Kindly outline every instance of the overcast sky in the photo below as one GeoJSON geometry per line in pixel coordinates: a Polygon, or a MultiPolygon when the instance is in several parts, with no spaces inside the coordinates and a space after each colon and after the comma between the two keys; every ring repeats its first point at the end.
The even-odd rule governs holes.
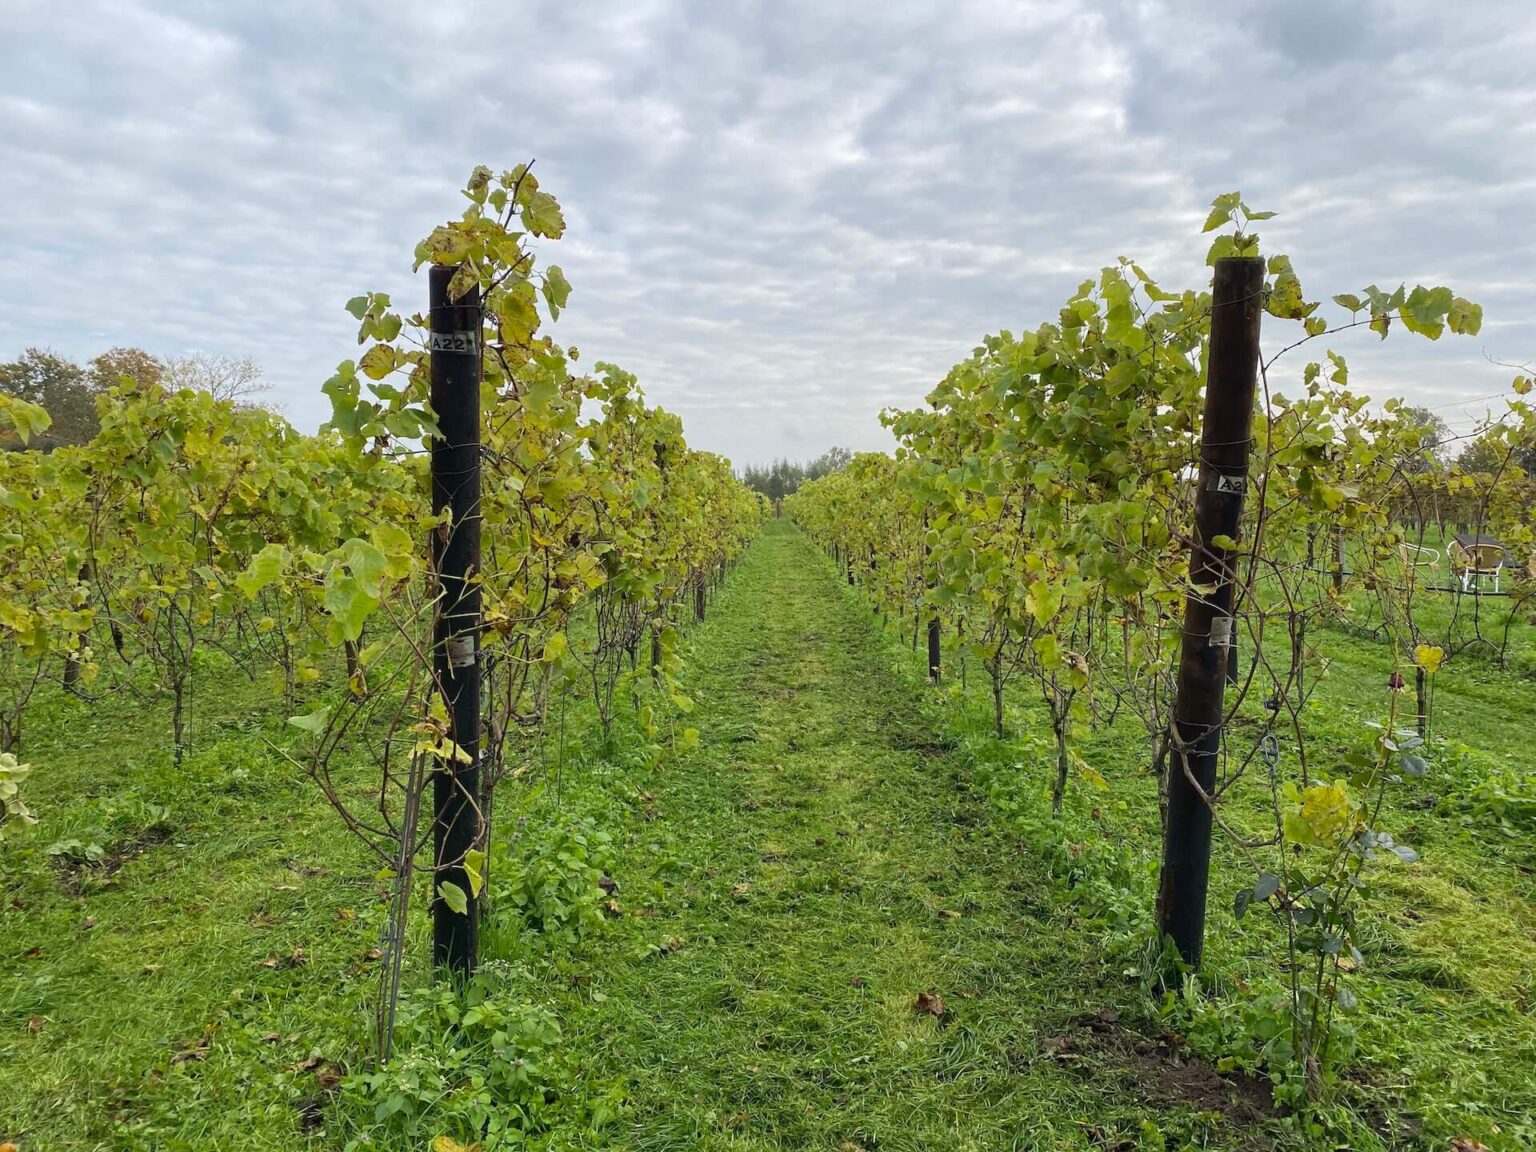
{"type": "Polygon", "coordinates": [[[501,169],[533,156],[544,186],[563,202],[569,230],[543,257],[564,266],[575,290],[556,336],[637,373],[650,400],[682,414],[690,441],[744,462],[887,445],[878,410],[912,405],[986,333],[1048,320],[1076,283],[1124,253],[1171,286],[1199,284],[1205,242],[1197,233],[1212,196],[1239,187],[1250,204],[1282,213],[1263,230],[1266,251],[1287,250],[1314,296],[1406,280],[1448,284],[1486,307],[1483,335],[1435,345],[1360,335],[1340,342],[1362,391],[1404,394],[1463,426],[1513,374],[1488,362],[1536,360],[1536,6],[1528,0],[1463,0],[1463,4],[1326,0],[929,3],[733,3],[726,0],[523,3],[0,0],[0,359],[37,344],[84,359],[111,345],[254,356],[265,368],[280,408],[308,429],[328,414],[320,383],[357,348],[344,300],[372,288],[414,303],[426,288],[409,270],[413,242],[462,207],[456,191],[477,162],[501,169]]]}

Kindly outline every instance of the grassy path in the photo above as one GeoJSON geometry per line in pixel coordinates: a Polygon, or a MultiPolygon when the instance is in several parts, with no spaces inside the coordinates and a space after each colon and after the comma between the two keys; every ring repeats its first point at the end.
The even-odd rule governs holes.
{"type": "Polygon", "coordinates": [[[1093,944],[1034,901],[1047,883],[988,824],[980,802],[966,788],[959,759],[932,743],[911,692],[890,672],[877,627],[804,537],[777,524],[753,547],[696,639],[691,665],[704,748],[658,775],[653,790],[667,889],[651,904],[627,882],[625,905],[644,919],[648,946],[594,959],[593,993],[567,1019],[573,1047],[586,1049],[589,1075],[628,1081],[633,1106],[616,1145],[638,1149],[803,1149],[880,1150],[1135,1147],[1142,1118],[1155,1117],[1166,1133],[1198,1132],[1218,1148],[1232,1135],[1222,1082],[1163,1056],[1111,1009],[1084,1019],[1082,1005],[1116,1004],[1125,987],[1095,987],[1093,944]],[[1216,1110],[1201,1121],[1176,1096],[1216,1110]]]}

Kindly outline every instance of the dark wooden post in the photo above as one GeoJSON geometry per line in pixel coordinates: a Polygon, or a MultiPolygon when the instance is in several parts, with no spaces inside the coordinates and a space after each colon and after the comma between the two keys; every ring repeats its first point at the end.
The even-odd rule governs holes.
{"type": "Polygon", "coordinates": [[[1215,786],[1224,711],[1224,680],[1233,631],[1234,551],[1215,542],[1223,536],[1234,542],[1239,534],[1248,473],[1264,285],[1264,262],[1258,257],[1229,257],[1216,261],[1213,280],[1211,329],[1192,552],[1174,710],[1173,741],[1169,759],[1168,816],[1156,912],[1160,931],[1172,939],[1185,963],[1197,968],[1201,959],[1209,877],[1213,818],[1207,799],[1215,786]]]}
{"type": "Polygon", "coordinates": [[[450,718],[450,738],[468,759],[440,760],[434,778],[434,847],[433,954],[435,967],[461,979],[474,972],[478,950],[478,903],[465,867],[466,854],[484,844],[480,807],[480,674],[478,651],[481,619],[480,566],[480,408],[482,309],[478,286],[454,301],[448,294],[455,268],[435,265],[430,272],[429,313],[430,395],[440,434],[430,442],[433,512],[449,511],[449,523],[432,533],[431,550],[438,602],[434,633],[434,674],[450,718]],[[444,885],[453,885],[467,898],[462,913],[442,896],[444,885]]]}
{"type": "Polygon", "coordinates": [[[1298,699],[1305,699],[1305,681],[1306,634],[1307,618],[1305,613],[1292,613],[1293,642],[1292,647],[1292,660],[1295,672],[1298,699]]]}
{"type": "Polygon", "coordinates": [[[1415,665],[1416,716],[1416,729],[1420,739],[1427,739],[1428,733],[1427,675],[1425,668],[1415,665]]]}
{"type": "MultiPolygon", "coordinates": [[[[930,604],[927,625],[928,676],[935,685],[939,682],[941,671],[941,641],[940,622],[937,608],[930,604]]],[[[927,590],[931,595],[935,586],[935,580],[931,565],[931,550],[925,539],[923,553],[925,582],[927,590]]]]}

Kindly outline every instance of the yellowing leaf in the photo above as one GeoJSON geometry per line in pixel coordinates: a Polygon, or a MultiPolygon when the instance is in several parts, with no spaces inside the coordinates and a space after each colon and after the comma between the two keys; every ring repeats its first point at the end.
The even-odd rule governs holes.
{"type": "Polygon", "coordinates": [[[1286,795],[1297,805],[1283,815],[1286,835],[1296,842],[1328,848],[1336,847],[1354,833],[1359,815],[1352,795],[1345,781],[1337,780],[1329,783],[1312,784],[1299,793],[1294,784],[1287,786],[1286,795]]]}
{"type": "Polygon", "coordinates": [[[358,362],[358,366],[371,380],[381,380],[395,370],[398,364],[397,352],[392,346],[385,344],[376,344],[365,353],[358,362]]]}
{"type": "Polygon", "coordinates": [[[483,886],[484,878],[485,853],[481,850],[473,849],[466,852],[464,856],[464,868],[470,885],[471,895],[478,897],[483,886]]]}

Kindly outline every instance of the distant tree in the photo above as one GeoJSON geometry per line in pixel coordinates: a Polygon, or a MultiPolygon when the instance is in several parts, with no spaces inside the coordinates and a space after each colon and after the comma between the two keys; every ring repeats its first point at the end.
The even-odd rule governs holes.
{"type": "Polygon", "coordinates": [[[769,473],[767,495],[772,499],[776,500],[792,493],[797,489],[802,477],[802,468],[782,458],[775,462],[769,473]]]}
{"type": "Polygon", "coordinates": [[[794,493],[803,482],[818,478],[847,465],[852,460],[852,453],[848,448],[834,447],[808,463],[794,462],[781,457],[768,466],[746,466],[742,472],[742,481],[774,501],[794,493]]]}
{"type": "Polygon", "coordinates": [[[806,479],[815,479],[845,467],[851,462],[853,453],[850,449],[843,447],[833,447],[825,452],[806,468],[806,479]]]}
{"type": "Polygon", "coordinates": [[[83,444],[93,438],[99,428],[95,399],[98,391],[86,370],[74,362],[47,350],[28,348],[17,360],[0,364],[0,391],[43,407],[52,418],[52,425],[45,434],[33,440],[30,446],[46,451],[64,445],[83,444]]]}
{"type": "Polygon", "coordinates": [[[218,399],[231,401],[244,406],[256,406],[259,402],[255,398],[268,390],[268,385],[261,367],[254,359],[196,353],[188,356],[171,360],[165,365],[164,385],[173,390],[189,389],[208,392],[218,399]]]}
{"type": "Polygon", "coordinates": [[[117,386],[127,378],[143,388],[163,383],[167,366],[162,360],[137,347],[115,347],[93,358],[88,365],[90,379],[97,390],[104,391],[117,386]]]}
{"type": "Polygon", "coordinates": [[[1451,431],[1445,420],[1426,407],[1418,406],[1405,406],[1398,409],[1396,414],[1399,424],[1418,433],[1418,447],[1416,452],[1404,462],[1404,470],[1413,473],[1422,473],[1438,471],[1443,467],[1446,449],[1452,438],[1451,431]]]}
{"type": "Polygon", "coordinates": [[[1506,466],[1507,459],[1511,457],[1509,445],[1497,437],[1482,436],[1467,443],[1455,460],[1457,467],[1464,473],[1486,474],[1498,471],[1506,466]]]}

